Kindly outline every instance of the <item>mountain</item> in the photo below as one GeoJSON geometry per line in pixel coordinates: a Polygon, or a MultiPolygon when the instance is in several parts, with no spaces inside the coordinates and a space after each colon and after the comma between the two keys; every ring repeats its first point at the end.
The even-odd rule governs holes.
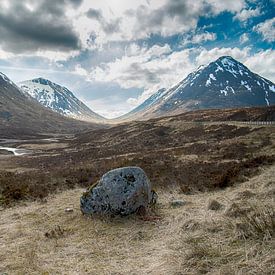
{"type": "Polygon", "coordinates": [[[199,109],[220,109],[245,107],[268,106],[275,104],[275,85],[270,81],[250,71],[246,66],[229,56],[223,56],[206,66],[201,66],[195,71],[191,73],[183,80],[172,88],[166,90],[164,89],[159,90],[140,105],[129,113],[120,118],[122,119],[140,119],[180,113],[187,111],[199,109]]]}
{"type": "Polygon", "coordinates": [[[41,104],[46,107],[62,115],[82,120],[91,121],[101,121],[105,120],[105,119],[91,110],[82,102],[69,90],[65,87],[63,87],[46,79],[42,78],[36,78],[36,79],[25,81],[18,84],[22,91],[28,95],[35,99],[41,104]]]}
{"type": "Polygon", "coordinates": [[[45,107],[44,107],[35,100],[26,96],[17,85],[13,82],[4,74],[0,73],[0,138],[20,137],[48,133],[71,133],[89,129],[92,129],[101,127],[100,125],[77,120],[65,117],[45,107]]]}

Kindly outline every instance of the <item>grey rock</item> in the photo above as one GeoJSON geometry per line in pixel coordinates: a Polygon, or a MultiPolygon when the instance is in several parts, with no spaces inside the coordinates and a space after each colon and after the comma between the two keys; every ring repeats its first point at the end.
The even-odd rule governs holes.
{"type": "Polygon", "coordinates": [[[174,200],[170,202],[170,205],[175,208],[178,207],[184,206],[186,203],[185,201],[181,200],[174,200]]]}
{"type": "Polygon", "coordinates": [[[138,167],[124,167],[122,168],[115,169],[104,174],[97,184],[90,187],[82,196],[80,200],[80,206],[83,214],[93,214],[95,213],[104,214],[127,215],[135,212],[142,207],[143,208],[147,209],[151,203],[155,203],[157,196],[155,192],[151,190],[151,184],[144,171],[138,167]]]}

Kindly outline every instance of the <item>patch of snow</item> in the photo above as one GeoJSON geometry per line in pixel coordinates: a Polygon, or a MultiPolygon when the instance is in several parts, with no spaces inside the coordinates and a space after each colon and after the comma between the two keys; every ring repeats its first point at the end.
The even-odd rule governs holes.
{"type": "Polygon", "coordinates": [[[252,91],[251,87],[247,84],[248,85],[243,85],[245,86],[247,90],[252,91]]]}
{"type": "Polygon", "coordinates": [[[221,94],[224,94],[226,97],[228,93],[227,90],[220,90],[221,94]]]}
{"type": "Polygon", "coordinates": [[[275,86],[273,85],[271,86],[269,86],[269,90],[273,92],[275,92],[275,86]]]}
{"type": "Polygon", "coordinates": [[[226,97],[230,91],[231,93],[235,94],[235,90],[231,87],[230,86],[226,86],[226,88],[222,90],[220,90],[221,94],[224,94],[226,97]]]}
{"type": "Polygon", "coordinates": [[[224,72],[224,70],[218,63],[214,63],[217,65],[217,69],[215,71],[216,73],[220,71],[224,72]]]}
{"type": "Polygon", "coordinates": [[[209,78],[206,82],[205,86],[208,87],[211,85],[211,80],[209,78]]]}
{"type": "Polygon", "coordinates": [[[268,98],[268,93],[269,92],[265,91],[266,97],[265,95],[265,100],[267,104],[267,106],[271,106],[270,105],[268,98]]]}
{"type": "Polygon", "coordinates": [[[235,69],[236,66],[235,63],[228,58],[223,58],[221,61],[222,64],[226,71],[227,71],[232,74],[236,79],[238,74],[237,71],[235,69]]]}
{"type": "Polygon", "coordinates": [[[216,81],[216,79],[214,75],[212,74],[209,75],[209,76],[211,79],[216,81]]]}
{"type": "Polygon", "coordinates": [[[206,87],[210,86],[211,84],[211,80],[217,81],[216,80],[215,76],[211,73],[209,76],[208,80],[206,82],[206,87]]]}

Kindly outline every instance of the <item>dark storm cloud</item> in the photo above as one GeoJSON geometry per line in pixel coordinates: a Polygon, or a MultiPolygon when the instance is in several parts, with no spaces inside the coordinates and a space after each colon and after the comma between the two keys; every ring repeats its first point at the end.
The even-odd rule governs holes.
{"type": "Polygon", "coordinates": [[[103,15],[101,10],[93,9],[89,9],[86,14],[88,18],[93,19],[99,22],[101,26],[103,31],[107,34],[111,34],[115,32],[119,32],[120,28],[120,24],[119,26],[121,20],[120,18],[113,20],[112,20],[109,22],[105,19],[103,15]]]}
{"type": "Polygon", "coordinates": [[[30,3],[34,5],[35,9],[32,11],[27,8],[24,1],[20,0],[12,0],[8,9],[1,8],[1,2],[0,5],[0,44],[3,49],[9,51],[16,53],[35,51],[40,49],[47,50],[61,50],[65,51],[79,49],[80,45],[78,35],[73,30],[69,18],[66,17],[65,12],[66,5],[77,7],[81,4],[82,0],[42,0],[30,1],[30,3]]]}
{"type": "Polygon", "coordinates": [[[192,6],[187,1],[179,0],[170,0],[164,5],[157,9],[150,11],[146,6],[142,5],[136,10],[127,10],[126,15],[130,16],[134,16],[138,19],[138,23],[136,27],[136,32],[140,31],[142,32],[147,30],[149,32],[161,32],[162,27],[166,27],[167,19],[171,22],[175,19],[187,28],[194,27],[199,17],[204,14],[210,14],[211,10],[210,6],[206,2],[202,4],[194,2],[192,6]]]}

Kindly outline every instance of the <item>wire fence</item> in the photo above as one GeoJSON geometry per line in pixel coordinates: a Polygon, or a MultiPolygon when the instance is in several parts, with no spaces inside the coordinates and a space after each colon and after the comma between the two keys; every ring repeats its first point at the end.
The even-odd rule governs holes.
{"type": "Polygon", "coordinates": [[[274,127],[275,125],[275,121],[192,121],[188,122],[184,122],[187,123],[206,124],[230,124],[247,125],[255,125],[255,126],[259,125],[272,126],[274,127]]]}
{"type": "Polygon", "coordinates": [[[246,124],[251,125],[275,125],[275,121],[235,121],[234,123],[246,124]]]}

